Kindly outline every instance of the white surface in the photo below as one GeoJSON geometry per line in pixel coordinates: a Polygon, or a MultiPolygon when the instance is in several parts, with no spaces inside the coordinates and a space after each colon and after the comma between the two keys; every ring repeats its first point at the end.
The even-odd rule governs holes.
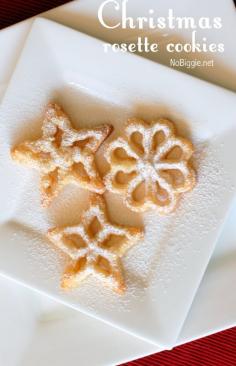
{"type": "MultiPolygon", "coordinates": [[[[180,337],[180,342],[185,342],[236,324],[236,292],[231,290],[230,282],[236,275],[235,257],[236,241],[236,228],[234,224],[236,219],[236,212],[235,205],[218,243],[217,252],[212,259],[194,301],[190,312],[180,337]]],[[[215,16],[216,12],[221,15],[226,25],[220,32],[221,40],[228,44],[227,50],[231,50],[231,54],[227,52],[224,56],[223,64],[232,66],[232,71],[236,72],[234,39],[230,35],[235,33],[236,25],[234,7],[232,0],[219,1],[211,0],[198,2],[193,1],[174,3],[173,8],[185,11],[187,5],[189,15],[194,15],[196,5],[200,14],[208,16],[215,16]]],[[[77,29],[102,37],[109,41],[113,33],[108,31],[105,36],[101,34],[97,26],[96,13],[99,1],[91,0],[80,0],[49,12],[47,16],[67,25],[72,25],[77,29]]],[[[0,59],[0,80],[6,84],[12,72],[30,26],[31,21],[29,20],[0,32],[0,49],[4,50],[0,59]]],[[[61,322],[66,313],[75,314],[74,312],[40,296],[44,304],[44,310],[47,311],[49,302],[51,307],[56,306],[59,320],[53,316],[54,312],[50,312],[49,317],[52,322],[42,322],[32,342],[35,342],[35,352],[37,344],[41,342],[40,334],[43,338],[47,337],[48,329],[53,323],[53,329],[58,325],[61,330],[61,322]]],[[[235,77],[231,77],[228,72],[223,73],[221,68],[217,64],[209,75],[209,79],[230,88],[232,82],[235,91],[235,77]]],[[[78,349],[78,343],[69,337],[64,339],[64,351],[73,344],[72,358],[70,358],[71,353],[67,352],[68,359],[73,360],[76,353],[76,361],[80,361],[81,353],[78,349]]],[[[103,331],[104,324],[96,320],[96,328],[100,327],[99,336],[96,342],[102,348],[110,339],[103,331]]],[[[124,358],[136,358],[140,356],[139,350],[140,346],[137,341],[137,348],[130,347],[127,339],[127,347],[123,352],[124,358]]],[[[53,338],[55,348],[47,350],[49,360],[60,352],[61,346],[60,339],[53,338]]],[[[12,284],[8,291],[21,293],[20,302],[24,301],[26,291],[12,284]]],[[[74,331],[72,324],[71,334],[75,334],[79,324],[78,315],[85,319],[88,318],[82,314],[77,314],[74,318],[74,331]]],[[[14,357],[13,353],[8,353],[5,366],[17,366],[14,362],[10,362],[14,357]]],[[[85,343],[90,346],[90,334],[83,331],[85,343]]],[[[166,2],[161,0],[154,2],[162,9],[167,7],[166,2]]],[[[156,351],[154,346],[146,345],[146,354],[156,351]]],[[[1,298],[1,303],[11,304],[10,297],[6,296],[1,298]]],[[[135,12],[137,1],[130,1],[132,9],[131,13],[135,12]]],[[[122,362],[123,358],[114,356],[114,365],[122,362]]],[[[36,303],[39,297],[28,291],[30,298],[34,297],[36,303]]],[[[117,32],[116,37],[123,41],[125,37],[117,32]]],[[[0,351],[6,348],[7,342],[2,342],[0,351]]],[[[216,33],[213,41],[219,41],[219,33],[216,33]]],[[[6,338],[5,332],[0,332],[1,340],[6,338]]],[[[20,343],[20,339],[16,339],[14,350],[20,343]]],[[[149,7],[149,0],[141,5],[149,7]]],[[[22,336],[22,327],[20,326],[18,334],[22,336]]],[[[197,69],[196,74],[200,76],[202,71],[197,69]]],[[[7,314],[1,312],[5,320],[7,314]]],[[[119,338],[119,331],[115,330],[119,338]]],[[[8,317],[12,317],[10,311],[8,317]]],[[[94,365],[93,359],[90,365],[94,365]]],[[[42,352],[39,347],[38,353],[42,352]]],[[[29,319],[31,314],[29,309],[29,319]]]]}
{"type": "Polygon", "coordinates": [[[34,301],[34,296],[29,296],[28,291],[17,286],[13,282],[7,281],[3,278],[0,278],[0,321],[1,325],[0,332],[0,365],[17,365],[20,359],[28,349],[28,346],[30,341],[34,335],[38,324],[38,317],[41,311],[39,303],[34,301]],[[14,353],[13,350],[13,345],[14,347],[14,353]]]}
{"type": "MultiPolygon", "coordinates": [[[[234,121],[236,117],[235,106],[236,96],[232,93],[183,74],[128,54],[110,52],[105,54],[101,42],[49,21],[38,19],[33,26],[2,103],[0,112],[1,136],[1,153],[3,158],[2,177],[2,190],[1,237],[4,244],[1,248],[0,266],[1,272],[51,295],[63,302],[126,330],[163,347],[171,347],[175,342],[209,259],[234,192],[233,187],[236,174],[231,159],[236,133],[234,121]],[[149,119],[164,116],[175,121],[181,132],[190,134],[193,142],[198,143],[198,183],[193,192],[183,198],[177,212],[165,219],[151,213],[144,216],[145,240],[132,250],[123,262],[127,274],[128,290],[126,296],[118,297],[91,280],[73,293],[62,293],[59,288],[59,280],[63,265],[57,253],[50,248],[44,238],[45,231],[51,226],[75,223],[76,213],[83,207],[77,199],[79,190],[69,191],[47,212],[41,208],[36,175],[21,167],[17,169],[9,157],[9,148],[15,143],[38,135],[41,128],[40,118],[47,102],[55,98],[68,110],[78,125],[97,124],[108,121],[114,125],[117,134],[129,116],[136,115],[149,119]],[[72,194],[74,198],[74,208],[70,205],[72,194]],[[146,77],[139,80],[144,69],[146,77]],[[224,114],[224,126],[220,121],[224,114]],[[148,316],[142,317],[148,308],[148,316]],[[114,74],[114,70],[119,70],[119,74],[114,74]]],[[[113,220],[122,223],[125,211],[125,222],[135,226],[142,218],[125,210],[116,195],[109,195],[109,206],[113,220]]]]}
{"type": "Polygon", "coordinates": [[[60,366],[64,366],[71,362],[83,366],[92,366],[101,365],[105,366],[116,365],[127,361],[134,357],[137,358],[142,357],[149,353],[157,352],[158,350],[156,346],[147,343],[97,320],[77,312],[71,310],[63,319],[51,320],[39,323],[37,331],[29,346],[28,351],[22,359],[21,366],[50,366],[55,365],[60,366]]]}

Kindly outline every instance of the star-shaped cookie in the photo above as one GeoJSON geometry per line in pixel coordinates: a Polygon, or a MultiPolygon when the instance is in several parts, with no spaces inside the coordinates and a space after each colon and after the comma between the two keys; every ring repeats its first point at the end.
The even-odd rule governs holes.
{"type": "Polygon", "coordinates": [[[90,275],[94,275],[100,279],[118,293],[123,293],[126,288],[125,282],[122,273],[122,268],[120,258],[131,247],[139,240],[143,238],[143,231],[139,228],[116,225],[110,223],[107,213],[105,201],[102,196],[95,194],[91,194],[90,199],[90,204],[88,210],[83,213],[80,224],[71,227],[55,228],[48,231],[48,239],[70,257],[71,263],[66,269],[62,278],[61,287],[67,289],[78,287],[81,282],[90,275]]]}
{"type": "Polygon", "coordinates": [[[72,182],[77,184],[81,187],[97,193],[102,194],[105,190],[104,184],[98,173],[95,163],[95,154],[99,147],[112,131],[112,125],[104,125],[93,128],[75,130],[72,126],[69,118],[64,112],[61,107],[56,104],[49,104],[46,109],[45,116],[42,127],[42,137],[37,140],[24,142],[12,149],[11,154],[12,158],[18,162],[35,168],[39,170],[41,174],[41,180],[40,185],[42,196],[42,204],[45,208],[50,204],[53,198],[57,196],[60,190],[67,184],[72,182]]]}

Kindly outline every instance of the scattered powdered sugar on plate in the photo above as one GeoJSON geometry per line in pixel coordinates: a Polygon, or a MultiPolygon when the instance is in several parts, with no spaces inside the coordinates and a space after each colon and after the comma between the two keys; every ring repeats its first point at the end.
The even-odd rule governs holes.
{"type": "MultiPolygon", "coordinates": [[[[37,283],[38,275],[38,269],[43,266],[44,270],[40,278],[40,287],[44,288],[44,286],[55,281],[56,287],[60,288],[59,287],[58,278],[62,269],[66,262],[66,261],[62,254],[57,251],[51,246],[49,242],[46,242],[44,237],[36,233],[31,233],[30,238],[30,245],[27,245],[28,261],[28,265],[31,270],[32,277],[37,283]]],[[[25,236],[25,240],[29,241],[29,234],[25,236]]]]}
{"type": "MultiPolygon", "coordinates": [[[[173,252],[177,262],[181,261],[181,251],[186,249],[186,244],[190,247],[194,254],[199,253],[200,247],[192,247],[191,239],[196,233],[199,238],[199,243],[205,234],[215,229],[219,221],[217,215],[217,208],[224,195],[224,189],[228,189],[225,183],[225,173],[220,161],[216,159],[221,148],[203,148],[200,146],[198,153],[197,183],[193,191],[182,196],[180,203],[175,212],[170,215],[165,217],[157,216],[153,210],[144,216],[146,236],[145,244],[136,248],[136,255],[132,265],[133,270],[139,268],[138,272],[147,280],[147,285],[150,284],[150,279],[156,275],[162,282],[161,273],[167,272],[166,260],[171,252],[173,252]],[[148,261],[149,265],[145,266],[148,261]],[[162,267],[165,267],[164,272],[162,267]]],[[[168,267],[177,268],[170,262],[168,267]]]]}
{"type": "MultiPolygon", "coordinates": [[[[131,312],[135,301],[145,303],[147,295],[151,288],[158,288],[156,295],[152,295],[152,301],[158,301],[158,297],[165,294],[172,279],[183,275],[183,268],[188,266],[184,259],[184,252],[190,251],[193,256],[200,255],[205,235],[214,230],[219,220],[217,216],[217,207],[224,194],[225,178],[224,169],[217,158],[220,154],[220,147],[204,147],[200,144],[195,158],[197,163],[197,184],[193,191],[183,196],[176,211],[167,217],[160,217],[153,210],[144,215],[145,239],[130,250],[126,256],[122,258],[123,262],[124,272],[128,287],[127,293],[121,297],[115,294],[108,288],[104,287],[100,281],[91,277],[78,288],[70,292],[58,291],[63,298],[68,298],[74,306],[80,305],[90,313],[97,314],[114,311],[119,312],[131,312]],[[199,238],[199,245],[193,246],[191,239],[196,233],[199,238]]],[[[67,260],[45,240],[44,245],[39,245],[35,238],[29,247],[29,264],[33,269],[35,260],[41,263],[40,267],[43,274],[43,281],[47,281],[47,277],[55,282],[57,288],[59,288],[60,277],[63,272],[67,260]]],[[[53,207],[50,220],[56,224],[67,221],[67,224],[76,224],[79,219],[81,206],[76,198],[78,194],[77,188],[68,187],[53,207]],[[70,209],[70,202],[73,203],[70,209]]],[[[86,207],[87,197],[81,191],[79,196],[83,197],[82,207],[86,207]]],[[[25,207],[23,212],[28,213],[25,207]]]]}
{"type": "Polygon", "coordinates": [[[33,274],[35,266],[39,271],[35,275],[35,281],[38,277],[40,271],[40,278],[43,284],[50,283],[50,288],[54,287],[54,291],[58,292],[64,298],[68,298],[75,306],[79,304],[88,311],[98,314],[107,311],[130,312],[136,301],[144,302],[151,287],[157,288],[156,297],[160,296],[160,290],[164,295],[172,279],[183,275],[183,268],[189,265],[183,261],[186,256],[182,254],[188,250],[194,255],[201,255],[201,247],[192,244],[191,238],[197,234],[200,244],[206,234],[215,228],[219,220],[216,213],[218,205],[224,195],[225,177],[219,158],[221,147],[204,146],[200,143],[197,147],[194,160],[197,172],[197,184],[193,191],[183,195],[175,212],[166,217],[161,217],[154,211],[141,215],[132,213],[123,206],[122,199],[118,196],[110,193],[106,195],[108,206],[112,221],[119,223],[124,223],[124,219],[130,225],[139,225],[143,222],[145,233],[145,239],[129,251],[127,255],[122,258],[125,276],[128,287],[128,292],[120,298],[96,279],[91,277],[77,289],[65,294],[59,287],[60,277],[68,260],[46,240],[45,234],[50,227],[56,226],[74,225],[78,223],[82,212],[88,204],[88,193],[73,185],[67,186],[47,210],[40,208],[39,177],[38,172],[32,172],[28,173],[28,169],[16,167],[18,176],[22,176],[24,183],[12,219],[27,230],[24,235],[27,243],[28,264],[33,274]]]}
{"type": "MultiPolygon", "coordinates": [[[[212,252],[216,238],[233,195],[231,189],[234,177],[231,147],[235,138],[235,97],[227,91],[179,73],[131,56],[119,55],[106,57],[99,53],[100,45],[93,39],[40,19],[33,27],[30,41],[26,47],[0,107],[0,158],[1,196],[0,229],[1,243],[0,268],[13,277],[78,309],[96,316],[161,346],[168,347],[172,345],[184,320],[204,270],[212,252]],[[80,220],[81,212],[88,203],[87,193],[72,185],[66,187],[47,210],[40,207],[39,173],[12,163],[9,156],[10,148],[23,141],[40,137],[43,113],[46,105],[50,101],[59,103],[72,119],[74,127],[93,127],[107,122],[115,127],[110,139],[122,135],[127,117],[137,117],[149,121],[154,118],[165,117],[173,120],[180,135],[193,141],[194,145],[206,141],[206,147],[199,146],[200,155],[196,157],[198,182],[193,191],[183,195],[175,212],[167,217],[159,217],[153,210],[144,215],[131,213],[122,206],[121,197],[105,193],[112,222],[130,225],[144,225],[145,238],[132,248],[122,259],[128,292],[123,296],[117,295],[95,278],[91,277],[72,292],[60,290],[60,279],[69,260],[47,240],[45,234],[49,228],[59,225],[74,225],[80,220]],[[38,54],[30,47],[35,38],[39,41],[38,54]],[[42,47],[46,51],[43,61],[37,59],[42,47]],[[122,78],[114,72],[114,68],[120,68],[122,78]],[[73,41],[61,44],[60,40],[67,38],[73,41]],[[51,36],[45,41],[45,35],[48,30],[51,36]],[[90,57],[95,52],[97,56],[95,61],[90,57]],[[32,57],[35,62],[29,62],[32,57]]],[[[100,149],[96,159],[100,173],[105,174],[102,157],[104,150],[100,149]]]]}
{"type": "MultiPolygon", "coordinates": [[[[197,261],[195,281],[199,280],[199,270],[203,271],[202,261],[209,259],[209,250],[213,250],[212,243],[215,239],[215,229],[222,221],[222,213],[219,207],[230,184],[227,180],[227,173],[222,165],[221,155],[225,148],[211,137],[205,144],[194,135],[193,142],[197,150],[193,160],[197,175],[197,183],[193,191],[183,194],[176,211],[166,217],[160,216],[154,211],[143,214],[132,212],[123,204],[122,197],[106,191],[105,197],[110,215],[111,222],[133,226],[144,226],[145,238],[134,246],[122,259],[125,280],[127,284],[127,291],[122,297],[116,294],[97,279],[91,276],[75,290],[67,291],[60,290],[60,279],[68,263],[69,259],[57,249],[47,240],[45,235],[48,229],[57,226],[74,225],[79,223],[82,211],[88,207],[88,192],[74,185],[67,185],[47,209],[43,209],[40,204],[39,173],[28,168],[18,166],[11,161],[9,151],[15,137],[15,124],[0,129],[0,138],[4,143],[0,149],[0,153],[6,172],[6,183],[8,195],[4,200],[4,209],[9,210],[9,214],[5,219],[4,225],[8,225],[13,248],[23,252],[24,261],[20,265],[25,268],[19,270],[25,282],[78,309],[95,316],[121,324],[125,324],[125,328],[135,329],[139,327],[139,317],[152,307],[158,309],[145,319],[145,323],[149,324],[159,317],[163,318],[164,310],[158,305],[161,299],[167,302],[178,293],[183,297],[191,292],[180,289],[187,286],[192,289],[193,285],[192,272],[188,284],[188,275],[192,269],[193,258],[197,261]],[[212,240],[208,239],[212,232],[212,240]],[[130,323],[126,317],[130,317],[130,323]]],[[[114,122],[110,119],[114,112],[106,107],[104,119],[102,112],[104,106],[95,104],[95,109],[100,111],[100,122],[93,121],[92,126],[97,125],[101,122],[111,123],[116,127],[111,139],[122,134],[122,124],[127,120],[127,110],[115,110],[114,122]]],[[[106,173],[103,155],[105,144],[97,154],[98,168],[102,175],[106,173]]],[[[82,99],[78,121],[75,117],[75,127],[80,127],[80,113],[86,117],[88,101],[83,111],[82,99]]],[[[76,118],[78,106],[77,99],[72,112],[76,118]]],[[[37,123],[37,137],[41,136],[37,123]]],[[[145,328],[140,318],[140,327],[145,328]]],[[[93,105],[93,100],[85,97],[93,105]]],[[[20,130],[21,121],[16,130],[20,130]]],[[[169,306],[168,316],[171,316],[169,306]]]]}

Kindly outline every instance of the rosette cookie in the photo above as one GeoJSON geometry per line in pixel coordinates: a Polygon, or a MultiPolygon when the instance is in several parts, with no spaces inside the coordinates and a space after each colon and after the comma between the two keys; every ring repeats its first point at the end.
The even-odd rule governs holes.
{"type": "Polygon", "coordinates": [[[42,204],[45,208],[50,204],[53,198],[57,196],[61,189],[66,185],[70,183],[75,183],[85,189],[101,194],[105,191],[104,184],[97,170],[95,162],[95,154],[102,143],[108,137],[112,130],[112,126],[108,125],[104,125],[92,128],[86,128],[77,130],[72,127],[70,120],[61,108],[56,104],[48,104],[42,126],[42,137],[37,140],[24,142],[12,149],[11,154],[13,159],[20,163],[22,163],[39,170],[41,174],[41,178],[40,185],[42,197],[42,204]]]}
{"type": "Polygon", "coordinates": [[[156,209],[162,215],[168,214],[174,210],[181,194],[191,190],[195,184],[195,173],[190,164],[190,159],[194,151],[192,143],[186,139],[176,136],[173,123],[166,119],[160,119],[149,124],[139,119],[134,119],[128,120],[125,130],[125,138],[120,137],[110,143],[106,149],[105,156],[110,166],[110,170],[105,177],[105,183],[108,190],[122,195],[125,204],[132,210],[138,212],[143,212],[149,209],[156,209]]]}
{"type": "Polygon", "coordinates": [[[82,215],[81,221],[78,225],[69,227],[51,229],[48,233],[48,239],[70,258],[70,264],[66,269],[62,278],[61,287],[65,289],[70,289],[78,287],[82,281],[91,275],[95,276],[101,280],[115,291],[119,293],[124,293],[126,287],[122,272],[122,267],[120,258],[136,243],[143,238],[143,231],[138,228],[112,224],[109,220],[105,202],[102,196],[95,194],[91,194],[89,208],[82,215]]]}

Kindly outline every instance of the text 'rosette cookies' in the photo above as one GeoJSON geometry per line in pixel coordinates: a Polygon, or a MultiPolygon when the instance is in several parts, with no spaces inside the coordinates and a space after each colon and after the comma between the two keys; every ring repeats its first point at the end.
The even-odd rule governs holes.
{"type": "Polygon", "coordinates": [[[120,137],[110,143],[105,152],[105,157],[110,166],[110,171],[105,177],[106,187],[109,191],[123,195],[124,204],[132,210],[138,212],[144,212],[149,209],[156,209],[162,216],[170,213],[175,209],[180,196],[183,193],[191,190],[195,184],[195,173],[189,162],[194,150],[191,142],[181,137],[176,137],[173,123],[166,119],[160,119],[149,124],[142,120],[133,118],[128,120],[125,130],[125,138],[120,137]]]}
{"type": "Polygon", "coordinates": [[[42,204],[45,208],[50,204],[53,198],[57,196],[61,189],[66,185],[70,183],[76,183],[81,187],[100,194],[104,193],[105,189],[104,184],[97,170],[95,163],[95,154],[100,146],[113,130],[112,126],[108,125],[104,125],[92,128],[81,129],[77,130],[73,128],[69,118],[64,112],[61,107],[56,104],[49,104],[46,109],[45,116],[42,127],[42,137],[37,140],[24,142],[12,149],[11,154],[12,158],[16,161],[30,166],[39,170],[41,174],[41,180],[40,185],[42,196],[42,204]]]}
{"type": "Polygon", "coordinates": [[[71,262],[64,274],[62,278],[61,285],[62,289],[72,289],[78,287],[82,281],[91,275],[96,276],[115,291],[122,294],[126,288],[122,272],[122,267],[120,259],[127,251],[131,247],[143,238],[143,231],[138,228],[115,225],[109,222],[105,202],[102,196],[95,194],[91,194],[90,199],[90,205],[88,210],[83,213],[80,224],[75,226],[60,228],[56,228],[49,230],[48,235],[49,240],[69,256],[71,262]]]}

